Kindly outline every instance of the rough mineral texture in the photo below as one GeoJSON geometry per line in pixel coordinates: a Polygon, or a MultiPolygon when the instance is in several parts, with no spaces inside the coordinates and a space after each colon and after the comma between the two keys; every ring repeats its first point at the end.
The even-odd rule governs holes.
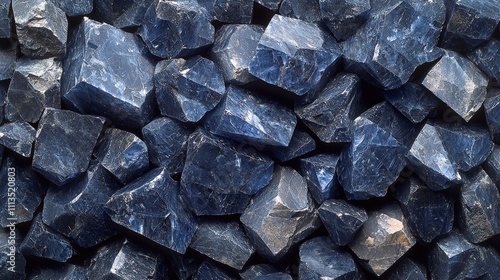
{"type": "Polygon", "coordinates": [[[265,276],[276,273],[279,273],[279,271],[271,265],[267,264],[257,264],[249,267],[240,273],[240,277],[244,280],[255,280],[256,278],[265,276]]]}
{"type": "Polygon", "coordinates": [[[241,0],[237,1],[229,0],[200,0],[199,3],[208,11],[211,16],[213,20],[226,23],[235,23],[248,24],[252,21],[253,5],[254,0],[241,0]]]}
{"type": "Polygon", "coordinates": [[[500,186],[500,146],[495,145],[493,150],[489,157],[487,159],[482,166],[482,167],[497,186],[500,186]]]}
{"type": "Polygon", "coordinates": [[[320,22],[321,18],[320,8],[318,0],[310,1],[306,4],[306,3],[300,0],[282,0],[279,10],[279,13],[283,16],[295,18],[308,22],[320,22]]]}
{"type": "Polygon", "coordinates": [[[0,3],[0,38],[7,38],[11,37],[12,18],[10,10],[11,0],[1,0],[0,3]]]}
{"type": "Polygon", "coordinates": [[[500,41],[496,39],[492,39],[485,44],[477,48],[471,52],[467,55],[470,60],[496,82],[500,84],[500,57],[497,55],[500,51],[500,41]]]}
{"type": "Polygon", "coordinates": [[[192,256],[185,254],[180,254],[173,251],[169,251],[167,255],[168,262],[175,275],[179,278],[177,279],[185,280],[190,279],[189,277],[195,273],[197,269],[199,264],[199,260],[192,256]]]}
{"type": "Polygon", "coordinates": [[[384,279],[391,280],[411,279],[414,280],[427,280],[427,272],[424,266],[408,258],[405,258],[392,267],[385,275],[384,279]]]}
{"type": "MultiPolygon", "coordinates": [[[[71,17],[85,15],[90,14],[93,10],[93,0],[80,0],[76,1],[68,0],[51,0],[55,5],[65,12],[67,16],[71,17]]],[[[94,1],[100,3],[104,1],[94,1]]]]}
{"type": "Polygon", "coordinates": [[[94,10],[97,16],[104,21],[118,28],[135,27],[140,26],[143,22],[145,13],[148,8],[154,1],[152,0],[130,0],[126,1],[120,0],[94,0],[94,10]]]}
{"type": "Polygon", "coordinates": [[[8,123],[0,127],[0,144],[9,149],[22,156],[27,158],[31,157],[33,143],[35,139],[35,135],[36,131],[29,123],[23,122],[14,122],[8,123]]]}
{"type": "Polygon", "coordinates": [[[485,100],[484,105],[486,119],[489,130],[494,140],[498,143],[500,143],[500,89],[494,89],[488,92],[490,96],[485,100]]]}
{"type": "Polygon", "coordinates": [[[369,18],[371,6],[369,0],[319,0],[319,5],[321,17],[330,31],[332,32],[336,39],[342,41],[347,39],[355,33],[367,20],[369,18]]]}
{"type": "Polygon", "coordinates": [[[273,11],[278,11],[280,5],[282,1],[283,0],[255,0],[255,3],[257,3],[273,11]]]}
{"type": "Polygon", "coordinates": [[[333,154],[319,154],[311,157],[300,159],[299,162],[301,173],[307,180],[310,193],[318,204],[322,204],[325,200],[333,198],[337,196],[342,192],[341,187],[337,180],[336,167],[340,156],[333,154]]]}
{"type": "Polygon", "coordinates": [[[11,79],[13,75],[16,63],[17,57],[17,49],[16,45],[14,45],[8,44],[4,45],[0,43],[0,81],[11,79]]]}
{"type": "Polygon", "coordinates": [[[272,157],[282,162],[286,162],[299,157],[313,151],[317,147],[314,138],[308,133],[301,129],[296,128],[289,143],[287,147],[279,146],[268,146],[264,148],[264,152],[268,154],[272,157]]]}
{"type": "Polygon", "coordinates": [[[194,280],[234,280],[237,278],[233,278],[226,270],[226,269],[211,261],[207,260],[200,265],[195,273],[192,277],[191,279],[194,280]]]}
{"type": "Polygon", "coordinates": [[[0,228],[0,278],[7,280],[13,280],[24,279],[26,276],[25,271],[26,261],[24,256],[20,253],[18,249],[11,250],[12,243],[21,242],[20,237],[20,231],[13,231],[16,236],[11,236],[10,229],[5,230],[0,228]],[[11,257],[13,257],[15,261],[11,262],[11,257]],[[8,269],[15,266],[13,270],[8,269]]]}
{"type": "Polygon", "coordinates": [[[56,264],[58,265],[48,266],[38,266],[31,270],[29,274],[27,279],[34,280],[57,279],[73,280],[77,280],[86,279],[88,272],[87,267],[66,263],[56,264]]]}
{"type": "Polygon", "coordinates": [[[349,244],[352,241],[356,234],[363,224],[368,218],[366,211],[362,208],[358,207],[340,199],[331,199],[324,202],[318,210],[319,216],[323,224],[326,228],[334,244],[342,246],[349,244]]]}

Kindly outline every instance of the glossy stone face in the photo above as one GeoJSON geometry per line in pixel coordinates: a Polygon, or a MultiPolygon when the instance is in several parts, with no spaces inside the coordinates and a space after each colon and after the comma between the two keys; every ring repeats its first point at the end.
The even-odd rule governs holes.
{"type": "Polygon", "coordinates": [[[250,24],[252,19],[253,7],[253,0],[242,0],[238,1],[226,0],[201,0],[197,2],[206,9],[214,20],[225,23],[233,23],[250,24]]]}
{"type": "Polygon", "coordinates": [[[484,170],[498,187],[500,180],[500,147],[497,145],[495,145],[493,150],[489,157],[487,159],[482,166],[484,170]]]}
{"type": "Polygon", "coordinates": [[[487,93],[489,93],[489,97],[485,100],[484,105],[486,119],[489,130],[494,140],[498,143],[500,140],[500,89],[493,89],[487,93]]]}
{"type": "Polygon", "coordinates": [[[422,264],[416,262],[408,258],[405,258],[397,264],[392,267],[387,273],[384,279],[393,280],[407,279],[418,280],[424,280],[428,279],[427,276],[427,272],[425,268],[422,264]]]}
{"type": "Polygon", "coordinates": [[[409,120],[416,124],[422,122],[427,117],[433,116],[436,112],[440,101],[431,93],[421,85],[409,82],[397,89],[386,91],[384,91],[384,98],[409,120]]]}
{"type": "Polygon", "coordinates": [[[369,17],[371,6],[369,0],[319,0],[319,5],[321,17],[325,22],[330,31],[332,32],[336,39],[342,41],[347,39],[355,33],[369,17]]]}
{"type": "Polygon", "coordinates": [[[155,1],[151,0],[130,0],[126,1],[120,0],[95,0],[94,3],[94,12],[96,13],[97,17],[110,24],[118,28],[135,27],[140,26],[143,22],[146,11],[150,5],[155,1]]]}
{"type": "Polygon", "coordinates": [[[269,146],[265,147],[263,151],[271,156],[281,162],[285,162],[299,157],[313,151],[317,147],[314,138],[308,133],[296,127],[289,144],[285,147],[279,146],[269,146]]]}
{"type": "MultiPolygon", "coordinates": [[[[65,0],[52,0],[53,3],[62,10],[66,13],[66,15],[70,17],[90,14],[93,10],[93,0],[81,0],[77,1],[65,0]]],[[[95,1],[98,2],[104,2],[102,1],[95,1]]]]}
{"type": "Polygon", "coordinates": [[[273,11],[277,11],[282,1],[283,0],[255,0],[255,2],[273,11]]]}
{"type": "Polygon", "coordinates": [[[500,57],[497,55],[500,51],[500,41],[496,39],[492,39],[487,43],[478,47],[469,53],[468,53],[467,57],[477,66],[491,78],[498,83],[500,82],[500,57]]]}
{"type": "Polygon", "coordinates": [[[226,270],[226,269],[219,265],[211,261],[207,260],[200,265],[195,273],[191,279],[194,280],[208,280],[215,279],[228,280],[232,280],[236,278],[232,278],[226,270]]]}
{"type": "Polygon", "coordinates": [[[11,0],[1,0],[0,3],[0,38],[9,38],[11,35],[11,28],[12,20],[10,10],[11,0]]]}
{"type": "Polygon", "coordinates": [[[352,241],[356,234],[368,217],[366,211],[362,208],[351,204],[343,200],[337,199],[331,199],[322,203],[318,211],[321,221],[326,228],[334,244],[342,246],[349,244],[352,241]]]}
{"type": "Polygon", "coordinates": [[[294,18],[302,20],[308,22],[320,22],[321,18],[319,2],[318,0],[310,1],[306,3],[300,0],[282,0],[279,10],[279,14],[286,17],[294,18]]]}
{"type": "Polygon", "coordinates": [[[19,155],[27,158],[31,157],[33,142],[34,144],[36,130],[29,124],[25,122],[15,122],[11,123],[7,123],[0,127],[0,144],[9,149],[13,151],[19,155]]]}
{"type": "Polygon", "coordinates": [[[336,197],[342,192],[341,187],[337,180],[336,170],[339,156],[334,154],[319,154],[311,157],[300,159],[299,162],[301,174],[305,177],[308,183],[308,187],[311,194],[317,203],[320,204],[329,199],[336,197]]]}
{"type": "Polygon", "coordinates": [[[243,280],[253,280],[259,277],[263,277],[272,274],[280,272],[270,264],[257,264],[248,267],[240,273],[239,272],[240,276],[243,280]]]}

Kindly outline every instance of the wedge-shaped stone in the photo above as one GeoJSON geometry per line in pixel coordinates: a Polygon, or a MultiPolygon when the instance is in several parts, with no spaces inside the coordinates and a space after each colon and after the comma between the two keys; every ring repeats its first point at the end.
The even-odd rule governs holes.
{"type": "Polygon", "coordinates": [[[392,267],[387,273],[384,279],[391,280],[411,279],[414,280],[427,280],[427,272],[425,266],[422,265],[408,258],[405,258],[392,267]]]}
{"type": "Polygon", "coordinates": [[[488,92],[489,97],[485,100],[484,105],[486,119],[489,130],[494,140],[498,143],[500,143],[500,89],[494,89],[488,92]]]}
{"type": "Polygon", "coordinates": [[[17,57],[17,46],[14,44],[4,44],[0,43],[0,81],[11,79],[13,75],[16,63],[17,57]]]}
{"type": "Polygon", "coordinates": [[[495,145],[493,150],[489,157],[487,159],[482,166],[482,167],[497,186],[500,188],[500,147],[496,145],[495,145]]]}
{"type": "MultiPolygon", "coordinates": [[[[55,5],[65,12],[67,16],[72,17],[77,16],[86,15],[90,14],[93,10],[93,0],[80,0],[76,1],[68,0],[51,0],[55,5]]],[[[95,1],[98,2],[103,2],[101,1],[95,1]]]]}
{"type": "Polygon", "coordinates": [[[279,10],[279,14],[283,16],[299,19],[308,22],[314,22],[319,23],[321,20],[321,15],[320,10],[319,1],[317,0],[306,2],[299,0],[282,0],[279,10]]]}
{"type": "Polygon", "coordinates": [[[334,244],[342,246],[349,244],[354,239],[355,235],[368,218],[366,211],[362,208],[351,204],[343,200],[337,199],[331,199],[324,202],[318,210],[321,221],[326,228],[334,244]]]}
{"type": "Polygon", "coordinates": [[[207,260],[200,265],[195,273],[191,279],[194,280],[211,280],[215,279],[220,280],[234,280],[237,278],[232,277],[226,270],[225,268],[211,261],[207,260]]]}
{"type": "Polygon", "coordinates": [[[11,123],[7,123],[0,127],[0,144],[7,148],[24,157],[31,157],[33,143],[35,139],[35,135],[36,131],[29,123],[25,122],[13,122],[11,123]]]}
{"type": "Polygon", "coordinates": [[[129,1],[115,0],[96,0],[94,3],[94,12],[98,18],[118,28],[137,27],[142,25],[146,11],[154,1],[152,0],[133,0],[129,1]]]}
{"type": "Polygon", "coordinates": [[[11,0],[1,0],[0,3],[0,38],[9,38],[11,37],[11,33],[12,23],[13,22],[10,10],[11,2],[11,0]]]}
{"type": "Polygon", "coordinates": [[[497,55],[500,51],[500,41],[496,39],[492,39],[485,44],[468,53],[467,57],[491,78],[496,82],[500,84],[500,57],[497,55]]]}
{"type": "Polygon", "coordinates": [[[19,244],[23,240],[18,240],[21,238],[19,230],[13,231],[15,236],[11,237],[9,228],[5,229],[0,229],[0,275],[1,279],[12,280],[25,279],[26,277],[25,266],[26,268],[26,260],[24,256],[19,252],[18,248],[11,250],[11,243],[13,242],[19,244]],[[15,259],[12,263],[10,259],[11,255],[15,259]],[[10,267],[15,267],[11,270],[9,270],[10,267]]]}
{"type": "Polygon", "coordinates": [[[316,147],[316,144],[314,138],[306,132],[296,127],[289,144],[285,147],[281,146],[267,146],[264,150],[265,153],[276,159],[281,162],[288,161],[299,157],[313,151],[316,147]]]}
{"type": "Polygon", "coordinates": [[[355,33],[367,20],[369,18],[371,6],[369,0],[319,0],[319,5],[321,17],[335,37],[338,40],[342,41],[347,39],[355,33]]]}
{"type": "Polygon", "coordinates": [[[318,204],[322,204],[325,200],[337,197],[342,191],[337,179],[336,172],[339,156],[334,154],[319,154],[311,157],[300,159],[299,162],[301,173],[307,180],[310,193],[318,204]]]}
{"type": "Polygon", "coordinates": [[[242,0],[238,1],[226,0],[202,0],[198,2],[208,11],[214,21],[215,20],[225,23],[235,23],[248,24],[252,21],[253,7],[253,0],[242,0]]]}

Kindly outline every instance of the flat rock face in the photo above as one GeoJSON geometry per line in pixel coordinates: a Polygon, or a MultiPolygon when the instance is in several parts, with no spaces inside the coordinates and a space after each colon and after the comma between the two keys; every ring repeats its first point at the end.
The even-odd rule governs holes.
{"type": "Polygon", "coordinates": [[[11,37],[11,31],[12,19],[10,10],[11,0],[1,0],[0,3],[0,38],[7,38],[11,37]]]}
{"type": "Polygon", "coordinates": [[[276,159],[281,162],[285,162],[299,157],[313,151],[316,147],[316,143],[313,137],[308,133],[301,129],[296,128],[289,143],[287,147],[279,146],[268,146],[264,148],[264,152],[269,154],[272,157],[276,159]]]}
{"type": "Polygon", "coordinates": [[[199,3],[208,11],[211,16],[213,20],[226,23],[233,23],[250,24],[252,19],[253,7],[253,0],[242,0],[238,1],[226,0],[200,0],[199,3]]]}
{"type": "Polygon", "coordinates": [[[34,144],[36,131],[29,123],[23,122],[15,122],[11,123],[7,123],[0,127],[0,144],[9,149],[13,151],[19,155],[27,158],[31,157],[33,142],[34,144]]]}
{"type": "Polygon", "coordinates": [[[427,276],[427,272],[425,266],[415,262],[409,258],[405,258],[397,264],[392,267],[387,273],[384,279],[391,280],[411,279],[414,280],[424,280],[428,279],[427,276]]]}
{"type": "Polygon", "coordinates": [[[321,16],[319,2],[317,0],[306,3],[300,0],[282,0],[279,10],[279,13],[283,16],[299,19],[308,22],[321,22],[321,16]]]}
{"type": "Polygon", "coordinates": [[[283,0],[255,0],[255,3],[257,3],[265,7],[270,10],[274,11],[278,11],[278,9],[282,1],[283,0]]]}
{"type": "Polygon", "coordinates": [[[484,105],[486,119],[489,130],[495,142],[500,143],[500,89],[494,89],[488,92],[489,97],[485,100],[484,105]]]}
{"type": "Polygon", "coordinates": [[[327,200],[338,196],[342,192],[341,187],[337,180],[336,170],[339,156],[334,154],[319,154],[314,156],[300,159],[299,162],[301,173],[307,180],[310,193],[318,204],[320,204],[327,200]]]}
{"type": "Polygon", "coordinates": [[[94,11],[97,16],[104,21],[118,28],[135,27],[140,26],[143,22],[146,11],[150,5],[155,1],[153,0],[131,0],[127,1],[119,0],[94,0],[94,11]]]}
{"type": "Polygon", "coordinates": [[[194,280],[213,280],[211,279],[220,280],[233,280],[236,279],[229,275],[229,273],[222,267],[211,261],[207,260],[200,265],[191,279],[194,280]]]}
{"type": "Polygon", "coordinates": [[[267,264],[258,264],[250,266],[249,267],[240,273],[239,273],[242,279],[245,280],[254,280],[254,279],[259,277],[264,276],[271,274],[278,273],[279,271],[271,265],[267,264]]]}
{"type": "MultiPolygon", "coordinates": [[[[56,6],[65,12],[67,16],[71,17],[85,15],[90,14],[93,10],[93,0],[80,0],[76,1],[68,0],[51,0],[56,6]]],[[[102,1],[95,1],[98,2],[104,2],[102,1]]]]}
{"type": "Polygon", "coordinates": [[[315,93],[324,86],[339,64],[340,53],[339,48],[334,39],[320,29],[318,25],[296,19],[275,15],[270,22],[260,40],[255,54],[250,65],[250,73],[260,79],[266,82],[290,91],[298,95],[311,94],[315,93]]]}
{"type": "Polygon", "coordinates": [[[81,24],[72,32],[68,45],[69,51],[63,63],[62,92],[65,103],[71,108],[83,113],[99,115],[109,118],[115,125],[135,128],[139,128],[151,121],[155,113],[155,105],[153,86],[154,63],[147,56],[147,52],[140,40],[133,35],[118,29],[112,26],[84,18],[81,24]]]}
{"type": "Polygon", "coordinates": [[[351,36],[368,20],[370,13],[371,5],[369,0],[319,0],[320,15],[328,28],[333,34],[337,40],[342,41],[347,39],[351,36]]]}
{"type": "Polygon", "coordinates": [[[344,200],[336,199],[331,199],[322,203],[318,211],[321,221],[326,228],[334,244],[341,246],[347,245],[352,241],[356,234],[368,217],[366,212],[363,208],[350,204],[344,200]]]}
{"type": "Polygon", "coordinates": [[[56,279],[74,280],[85,279],[88,275],[87,276],[88,271],[86,267],[78,265],[71,264],[65,263],[55,265],[52,267],[45,267],[43,266],[37,267],[29,273],[28,279],[33,280],[56,279]]]}
{"type": "Polygon", "coordinates": [[[477,66],[491,78],[496,82],[500,84],[500,57],[497,55],[500,51],[500,41],[496,39],[492,39],[487,43],[478,47],[466,55],[476,66],[477,66]]]}
{"type": "Polygon", "coordinates": [[[13,75],[16,63],[17,57],[17,46],[15,45],[8,45],[6,46],[0,46],[0,81],[11,79],[13,75]]]}
{"type": "Polygon", "coordinates": [[[497,145],[495,145],[493,150],[489,157],[487,159],[482,166],[484,170],[498,187],[500,180],[500,147],[497,145]]]}

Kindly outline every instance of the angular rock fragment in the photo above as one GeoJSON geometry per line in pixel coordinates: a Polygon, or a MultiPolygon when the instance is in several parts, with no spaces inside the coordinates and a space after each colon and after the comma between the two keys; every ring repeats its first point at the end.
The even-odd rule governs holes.
{"type": "Polygon", "coordinates": [[[256,48],[264,30],[261,26],[244,24],[235,24],[233,25],[223,25],[215,34],[214,44],[211,50],[211,57],[221,70],[225,81],[232,84],[245,84],[258,79],[249,73],[249,66],[252,59],[256,53],[256,48]]]}
{"type": "Polygon", "coordinates": [[[305,178],[307,180],[310,193],[318,204],[321,204],[328,199],[338,196],[342,191],[340,184],[338,182],[336,172],[339,156],[334,154],[319,154],[311,157],[300,159],[299,162],[301,173],[305,178]]]}
{"type": "Polygon", "coordinates": [[[271,260],[278,260],[286,254],[291,246],[305,238],[319,227],[320,223],[318,215],[312,198],[308,192],[306,180],[290,167],[276,167],[272,180],[266,188],[255,196],[240,218],[241,221],[245,227],[247,234],[259,254],[271,260]]]}
{"type": "Polygon", "coordinates": [[[131,0],[127,1],[119,0],[94,0],[94,12],[98,18],[118,28],[137,27],[142,25],[146,11],[150,5],[155,1],[151,0],[131,0]]]}
{"type": "Polygon", "coordinates": [[[87,268],[83,266],[66,263],[61,263],[63,264],[57,265],[44,266],[36,267],[31,270],[27,279],[34,280],[59,279],[72,280],[76,280],[87,279],[88,273],[87,268]]]}
{"type": "Polygon", "coordinates": [[[300,0],[282,0],[279,10],[280,15],[287,17],[296,18],[308,22],[321,22],[321,15],[320,10],[319,1],[315,0],[315,1],[304,2],[300,0]]]}
{"type": "Polygon", "coordinates": [[[61,104],[60,97],[60,92],[62,69],[61,62],[53,58],[41,59],[42,60],[30,59],[25,57],[17,61],[15,71],[8,90],[5,108],[5,115],[8,120],[13,121],[24,121],[34,123],[38,121],[43,112],[46,107],[60,108],[61,104]]]}
{"type": "Polygon", "coordinates": [[[114,222],[125,227],[150,239],[163,246],[180,253],[184,253],[188,246],[197,228],[197,222],[190,212],[186,209],[179,196],[178,183],[172,180],[165,168],[156,168],[114,193],[106,204],[106,211],[114,222]]]}
{"type": "Polygon", "coordinates": [[[162,115],[171,117],[184,122],[197,122],[209,111],[213,109],[220,101],[224,95],[225,89],[223,77],[221,72],[213,62],[200,56],[196,56],[186,60],[181,58],[170,60],[161,61],[156,65],[154,78],[156,95],[159,107],[162,115]]]}
{"type": "Polygon", "coordinates": [[[194,280],[233,280],[237,278],[232,277],[225,269],[218,265],[213,262],[207,260],[202,263],[198,268],[196,272],[191,279],[194,280]]]}
{"type": "Polygon", "coordinates": [[[167,255],[168,262],[170,267],[178,278],[182,280],[190,279],[189,277],[195,273],[198,267],[198,260],[191,256],[187,254],[181,254],[171,251],[167,255]]]}
{"type": "Polygon", "coordinates": [[[429,90],[437,97],[447,104],[450,108],[466,121],[469,121],[480,108],[486,97],[486,90],[488,83],[487,77],[471,62],[466,58],[455,52],[447,51],[443,57],[432,67],[425,77],[422,83],[429,90]]]}
{"type": "Polygon", "coordinates": [[[385,272],[413,246],[416,242],[415,237],[412,235],[401,210],[397,204],[392,203],[385,206],[381,209],[368,214],[368,219],[363,225],[360,232],[350,244],[349,246],[362,262],[364,266],[377,276],[379,276],[385,272]]]}
{"type": "Polygon", "coordinates": [[[398,200],[412,233],[414,234],[416,238],[427,243],[431,242],[437,237],[448,233],[452,230],[454,217],[454,199],[447,194],[440,192],[435,192],[430,189],[416,176],[412,176],[403,184],[397,187],[394,193],[395,198],[398,200]]]}
{"type": "MultiPolygon", "coordinates": [[[[51,0],[54,4],[66,13],[66,15],[70,17],[86,15],[90,14],[93,10],[93,0],[80,0],[76,1],[68,0],[51,0]]],[[[103,1],[95,1],[99,3],[103,1]]]]}
{"type": "Polygon", "coordinates": [[[494,89],[488,92],[490,96],[485,100],[484,105],[486,119],[489,130],[494,140],[498,143],[500,143],[500,89],[494,89]]]}
{"type": "Polygon", "coordinates": [[[439,100],[425,88],[418,84],[408,82],[401,87],[393,90],[385,91],[384,94],[384,98],[408,119],[416,124],[422,122],[425,118],[434,114],[437,110],[439,104],[439,100]]]}
{"type": "Polygon", "coordinates": [[[70,111],[47,108],[40,119],[37,132],[32,165],[34,169],[50,181],[57,185],[62,185],[72,180],[87,169],[91,155],[105,120],[99,117],[83,115],[70,111]]]}
{"type": "Polygon", "coordinates": [[[191,211],[199,216],[204,215],[226,215],[239,214],[243,212],[249,203],[252,196],[244,193],[236,192],[229,193],[221,192],[207,188],[202,185],[195,184],[187,188],[181,185],[180,194],[182,198],[191,211]]]}
{"type": "Polygon", "coordinates": [[[171,58],[191,56],[200,52],[212,44],[214,39],[214,28],[210,23],[210,16],[206,9],[199,5],[197,1],[193,0],[176,0],[172,1],[164,0],[156,0],[149,7],[146,12],[143,23],[136,33],[144,40],[150,52],[156,56],[163,58],[171,58]]]}
{"type": "Polygon", "coordinates": [[[339,73],[326,86],[312,103],[296,106],[294,110],[297,115],[318,137],[322,141],[327,143],[338,142],[350,142],[352,135],[352,125],[355,118],[361,113],[363,109],[361,105],[361,85],[360,80],[355,74],[339,73]]]}
{"type": "Polygon", "coordinates": [[[312,151],[316,148],[316,144],[313,137],[306,132],[300,129],[296,128],[289,143],[287,147],[277,146],[269,146],[264,149],[264,152],[275,158],[281,162],[289,161],[312,151]]]}
{"type": "Polygon", "coordinates": [[[60,9],[54,5],[52,1],[48,0],[12,0],[12,7],[17,35],[21,48],[21,52],[28,57],[40,58],[57,57],[63,57],[66,53],[66,45],[68,28],[68,24],[65,13],[60,9]]]}
{"type": "Polygon", "coordinates": [[[284,106],[255,93],[249,91],[229,84],[226,90],[226,94],[216,108],[208,117],[205,122],[206,127],[213,133],[218,135],[227,137],[237,141],[260,145],[287,146],[289,144],[296,126],[296,117],[284,106]]]}
{"type": "Polygon", "coordinates": [[[280,272],[272,266],[268,264],[256,264],[258,265],[253,265],[244,270],[244,271],[240,273],[240,277],[244,280],[254,280],[259,277],[277,273],[280,272]]]}
{"type": "Polygon", "coordinates": [[[321,17],[330,31],[331,31],[336,39],[342,41],[347,39],[355,33],[361,26],[364,23],[368,20],[369,14],[371,7],[369,0],[351,1],[353,0],[319,0],[319,5],[321,17]]]}
{"type": "Polygon", "coordinates": [[[0,3],[0,38],[9,38],[11,37],[11,33],[12,19],[10,9],[11,4],[11,0],[1,0],[0,3]]]}
{"type": "Polygon", "coordinates": [[[250,73],[260,79],[264,81],[295,93],[300,96],[306,94],[314,94],[322,88],[336,69],[340,61],[340,50],[334,39],[320,29],[318,25],[291,18],[275,15],[267,27],[259,42],[255,55],[250,64],[250,73]]]}
{"type": "Polygon", "coordinates": [[[11,45],[2,45],[0,42],[0,81],[11,79],[13,75],[16,63],[17,57],[17,48],[15,44],[11,45]]]}
{"type": "Polygon", "coordinates": [[[8,123],[0,127],[0,144],[9,149],[22,156],[27,158],[31,157],[33,143],[35,140],[35,136],[36,130],[29,124],[25,122],[14,122],[8,123]]]}
{"type": "Polygon", "coordinates": [[[213,20],[226,23],[233,23],[250,24],[252,19],[253,9],[253,0],[242,0],[238,1],[226,0],[202,0],[198,2],[211,14],[213,20]]]}
{"type": "Polygon", "coordinates": [[[24,256],[20,253],[18,249],[11,250],[11,246],[13,242],[19,244],[17,243],[20,238],[20,232],[17,230],[12,231],[11,232],[9,228],[5,229],[0,229],[0,279],[11,280],[25,279],[26,276],[25,271],[26,261],[24,256]]]}
{"type": "Polygon", "coordinates": [[[337,199],[331,199],[324,202],[318,210],[319,216],[323,224],[326,228],[334,244],[342,246],[349,244],[352,241],[356,234],[363,224],[368,218],[366,211],[364,209],[351,204],[343,200],[337,199]]]}
{"type": "Polygon", "coordinates": [[[422,265],[408,258],[405,258],[395,265],[387,273],[384,279],[391,280],[411,279],[414,280],[424,280],[428,279],[427,274],[426,268],[422,265]]]}
{"type": "Polygon", "coordinates": [[[468,277],[473,278],[478,278],[474,276],[483,276],[479,279],[488,280],[493,280],[497,278],[500,274],[500,253],[492,247],[479,247],[480,257],[477,261],[481,263],[475,267],[480,269],[472,269],[472,273],[469,273],[468,277]]]}
{"type": "Polygon", "coordinates": [[[81,247],[86,248],[96,245],[105,240],[118,233],[118,229],[105,212],[104,205],[115,191],[118,190],[119,186],[112,176],[100,165],[95,161],[93,161],[86,172],[78,180],[63,186],[54,186],[50,187],[44,199],[43,216],[43,222],[52,228],[72,239],[81,247]]]}
{"type": "Polygon", "coordinates": [[[278,11],[280,5],[282,1],[283,0],[255,0],[255,3],[257,3],[261,5],[266,8],[275,12],[278,11]]]}
{"type": "Polygon", "coordinates": [[[140,128],[152,120],[155,112],[156,105],[153,88],[154,63],[147,55],[147,50],[136,36],[118,29],[112,26],[85,18],[72,33],[68,46],[68,54],[63,63],[62,92],[65,103],[71,108],[87,114],[101,115],[110,119],[115,125],[135,129],[140,128]]]}
{"type": "Polygon", "coordinates": [[[498,187],[500,188],[500,147],[496,145],[495,145],[493,150],[489,157],[487,159],[482,166],[484,170],[498,187]]]}
{"type": "Polygon", "coordinates": [[[3,123],[4,119],[4,108],[7,91],[7,90],[4,86],[0,85],[0,123],[3,123]]]}
{"type": "Polygon", "coordinates": [[[500,51],[500,41],[496,39],[492,39],[482,46],[478,47],[467,55],[468,58],[491,78],[498,83],[500,83],[500,57],[497,55],[500,51]]]}

